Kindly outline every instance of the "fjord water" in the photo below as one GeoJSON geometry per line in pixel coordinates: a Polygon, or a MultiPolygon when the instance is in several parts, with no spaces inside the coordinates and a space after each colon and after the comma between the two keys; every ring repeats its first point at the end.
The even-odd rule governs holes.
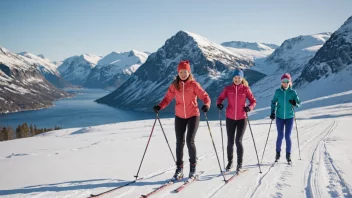
{"type": "MultiPolygon", "coordinates": [[[[82,127],[92,126],[118,122],[139,120],[148,119],[155,119],[155,113],[149,112],[141,112],[124,110],[93,102],[97,99],[104,96],[110,92],[106,90],[96,89],[80,89],[76,90],[67,90],[68,92],[75,93],[76,97],[63,99],[54,102],[54,106],[50,108],[40,110],[28,111],[6,114],[0,115],[0,125],[10,126],[15,127],[25,122],[28,124],[35,124],[39,128],[52,128],[55,126],[59,126],[63,128],[82,127]]],[[[174,117],[173,113],[160,113],[160,117],[174,117]]]]}

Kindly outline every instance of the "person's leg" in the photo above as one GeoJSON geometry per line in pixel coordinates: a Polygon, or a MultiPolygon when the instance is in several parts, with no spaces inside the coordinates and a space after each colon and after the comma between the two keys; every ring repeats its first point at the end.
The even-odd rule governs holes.
{"type": "Polygon", "coordinates": [[[178,166],[183,166],[183,150],[185,142],[185,135],[187,123],[187,120],[185,119],[180,118],[176,116],[175,119],[175,124],[176,142],[176,159],[177,157],[176,164],[178,166]]]}
{"type": "Polygon", "coordinates": [[[243,159],[243,155],[244,151],[242,141],[244,134],[246,130],[247,123],[247,119],[242,119],[244,120],[238,120],[237,123],[237,130],[235,140],[237,151],[237,165],[242,165],[243,159]]]}
{"type": "Polygon", "coordinates": [[[285,133],[286,149],[286,157],[287,161],[291,161],[291,156],[290,158],[291,152],[292,143],[291,139],[291,135],[293,127],[294,118],[290,118],[292,119],[286,119],[285,122],[285,133]]]}
{"type": "Polygon", "coordinates": [[[282,142],[284,135],[284,120],[277,117],[276,118],[276,124],[278,135],[276,143],[276,159],[277,161],[280,157],[281,148],[282,142]]]}

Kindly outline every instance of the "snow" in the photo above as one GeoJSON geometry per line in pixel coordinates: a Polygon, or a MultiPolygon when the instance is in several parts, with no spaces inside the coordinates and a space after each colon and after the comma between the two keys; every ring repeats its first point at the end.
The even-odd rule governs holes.
{"type": "Polygon", "coordinates": [[[275,44],[256,43],[237,41],[231,41],[229,42],[225,42],[221,44],[223,46],[234,52],[251,58],[252,59],[264,58],[268,56],[274,52],[274,51],[278,46],[275,48],[273,48],[269,47],[275,44]]]}
{"type": "Polygon", "coordinates": [[[82,57],[89,62],[94,64],[95,66],[102,57],[96,55],[84,54],[80,56],[82,57]]]}
{"type": "Polygon", "coordinates": [[[47,73],[51,73],[55,75],[58,75],[57,69],[56,71],[57,66],[48,59],[46,58],[42,55],[41,57],[30,53],[28,52],[23,52],[18,54],[23,57],[26,62],[31,65],[37,65],[38,69],[42,72],[47,73]],[[45,69],[42,69],[43,68],[45,69]]]}
{"type": "Polygon", "coordinates": [[[142,52],[140,52],[136,50],[132,50],[129,52],[124,52],[116,53],[118,52],[113,52],[102,58],[98,63],[98,64],[97,68],[101,70],[102,69],[106,67],[109,67],[107,71],[105,71],[104,75],[104,79],[108,80],[114,76],[119,73],[123,73],[131,75],[132,74],[145,62],[148,56],[148,55],[142,52]]]}
{"type": "MultiPolygon", "coordinates": [[[[236,57],[237,58],[246,59],[247,57],[242,56],[242,55],[232,51],[221,45],[215,43],[206,38],[196,34],[186,31],[182,31],[184,32],[190,36],[191,36],[201,49],[203,53],[208,54],[216,55],[223,54],[230,54],[236,57]]],[[[208,59],[210,59],[209,57],[208,59]]]]}
{"type": "MultiPolygon", "coordinates": [[[[350,168],[352,161],[350,144],[352,137],[349,128],[352,117],[352,101],[341,104],[335,95],[318,100],[330,100],[335,105],[326,105],[297,111],[297,121],[302,161],[299,156],[295,127],[292,136],[292,151],[293,167],[286,165],[282,158],[276,166],[271,167],[275,154],[276,128],[272,125],[264,159],[261,168],[263,173],[260,175],[249,129],[248,127],[243,140],[245,150],[244,165],[249,171],[239,176],[225,186],[221,176],[207,126],[203,116],[197,133],[196,140],[198,160],[197,171],[206,171],[197,181],[178,194],[170,192],[180,185],[179,182],[159,192],[155,197],[288,197],[352,197],[352,172],[350,168]]],[[[0,142],[0,168],[7,171],[0,171],[0,195],[8,195],[14,197],[86,197],[93,193],[98,193],[123,184],[134,179],[153,124],[155,120],[143,120],[90,127],[66,129],[45,133],[35,137],[4,142],[0,142]],[[22,168],[25,163],[27,168],[22,168]]],[[[172,176],[175,168],[174,164],[160,127],[157,123],[139,175],[145,179],[107,195],[106,197],[136,197],[149,192],[163,183],[172,176]]],[[[251,115],[250,120],[260,159],[261,158],[269,127],[270,121],[267,117],[263,119],[253,120],[251,115]]],[[[160,119],[174,154],[175,152],[174,118],[169,119],[160,119]]],[[[221,135],[219,121],[209,121],[211,131],[222,163],[221,135]]],[[[189,172],[188,155],[185,147],[184,157],[185,165],[185,175],[189,172]]],[[[262,115],[268,112],[259,111],[262,115]]],[[[227,179],[233,171],[226,175],[227,179]]]]}
{"type": "Polygon", "coordinates": [[[0,63],[2,63],[8,66],[8,67],[23,70],[27,70],[31,68],[31,66],[26,62],[25,61],[22,57],[16,54],[10,52],[6,49],[0,46],[0,63]]]}
{"type": "Polygon", "coordinates": [[[316,53],[330,37],[332,33],[322,33],[295,37],[284,41],[282,45],[278,48],[269,56],[266,59],[258,57],[255,61],[255,66],[251,69],[261,72],[270,76],[273,75],[278,75],[274,73],[283,73],[287,72],[296,74],[301,72],[304,66],[316,53]]]}
{"type": "Polygon", "coordinates": [[[249,49],[241,49],[229,47],[226,47],[230,50],[234,52],[242,55],[247,56],[254,60],[260,58],[264,58],[268,56],[274,52],[274,49],[266,50],[262,51],[258,51],[249,49]]]}

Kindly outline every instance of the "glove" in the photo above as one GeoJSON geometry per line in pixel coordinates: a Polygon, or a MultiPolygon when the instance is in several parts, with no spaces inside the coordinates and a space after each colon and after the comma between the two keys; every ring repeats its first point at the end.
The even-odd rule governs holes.
{"type": "Polygon", "coordinates": [[[270,119],[274,120],[276,118],[275,113],[271,113],[270,118],[270,119]]]}
{"type": "Polygon", "coordinates": [[[157,113],[161,110],[161,107],[159,105],[155,105],[153,108],[154,112],[157,113]]]}
{"type": "Polygon", "coordinates": [[[244,111],[246,112],[250,112],[251,110],[249,106],[245,106],[247,107],[244,107],[244,111]]]}
{"type": "Polygon", "coordinates": [[[288,100],[290,101],[288,102],[294,106],[298,105],[297,104],[295,100],[288,100]]]}
{"type": "Polygon", "coordinates": [[[208,112],[209,108],[207,105],[203,105],[201,109],[203,112],[208,112]]]}
{"type": "Polygon", "coordinates": [[[217,108],[220,110],[222,110],[224,108],[223,104],[217,104],[217,108]]]}

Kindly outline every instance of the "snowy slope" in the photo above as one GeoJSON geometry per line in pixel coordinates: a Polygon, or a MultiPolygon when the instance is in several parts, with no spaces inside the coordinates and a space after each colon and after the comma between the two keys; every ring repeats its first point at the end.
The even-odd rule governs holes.
{"type": "MultiPolygon", "coordinates": [[[[112,93],[96,101],[116,107],[146,111],[150,111],[152,106],[160,102],[160,101],[165,94],[167,89],[174,79],[177,72],[177,66],[180,60],[189,60],[191,65],[192,73],[196,79],[209,94],[213,98],[217,97],[220,92],[219,87],[223,87],[232,82],[232,71],[236,68],[241,68],[246,69],[245,76],[250,83],[253,83],[265,76],[261,73],[251,70],[254,63],[251,59],[230,50],[203,37],[196,34],[184,31],[180,31],[166,41],[164,45],[156,52],[150,55],[144,64],[120,87],[112,93]]],[[[169,111],[173,111],[172,105],[166,109],[169,111]]]]}
{"type": "Polygon", "coordinates": [[[83,55],[70,57],[64,60],[64,61],[58,68],[58,70],[62,77],[73,84],[78,85],[83,85],[87,78],[92,68],[94,68],[102,57],[94,55],[85,54],[81,54],[83,55]]]}
{"type": "Polygon", "coordinates": [[[328,95],[332,93],[340,92],[348,90],[352,87],[352,80],[351,82],[352,74],[352,15],[337,31],[333,33],[331,37],[309,62],[304,68],[300,76],[295,82],[298,88],[306,90],[312,87],[317,88],[316,96],[320,96],[323,94],[328,95]]]}
{"type": "Polygon", "coordinates": [[[253,60],[267,57],[268,56],[274,52],[274,50],[280,47],[274,44],[259,43],[253,42],[231,41],[229,42],[225,42],[220,45],[222,45],[235,52],[249,57],[253,59],[253,60]]]}
{"type": "Polygon", "coordinates": [[[134,50],[127,52],[120,52],[122,53],[113,52],[104,57],[100,60],[98,62],[96,67],[92,69],[88,76],[84,85],[85,87],[94,88],[105,88],[112,87],[116,88],[123,84],[142,64],[147,60],[148,54],[134,50]]]}
{"type": "Polygon", "coordinates": [[[332,33],[320,33],[316,34],[300,36],[285,40],[280,47],[275,50],[270,56],[265,59],[258,61],[253,69],[264,73],[268,75],[272,74],[278,70],[290,72],[299,73],[302,71],[304,65],[308,62],[330,37],[332,33]]]}
{"type": "MultiPolygon", "coordinates": [[[[182,183],[177,183],[159,192],[153,197],[190,197],[194,198],[215,197],[259,197],[352,197],[351,146],[352,134],[348,131],[352,117],[351,91],[344,96],[351,98],[347,103],[339,103],[339,98],[334,96],[316,99],[310,102],[325,101],[336,104],[328,106],[321,106],[297,112],[297,120],[302,160],[299,160],[296,131],[292,133],[292,153],[293,167],[286,165],[284,159],[280,160],[278,165],[271,167],[275,155],[276,127],[272,126],[265,154],[261,166],[262,174],[260,174],[250,132],[248,127],[243,140],[244,146],[244,166],[248,171],[224,186],[206,123],[203,114],[196,138],[198,160],[197,171],[205,171],[199,180],[177,194],[171,192],[182,183]]],[[[151,130],[154,120],[144,120],[91,127],[67,129],[43,134],[36,137],[4,142],[0,142],[0,168],[7,171],[0,171],[0,195],[15,197],[87,197],[92,193],[99,193],[133,180],[136,173],[151,130]]],[[[124,188],[111,193],[103,197],[138,197],[149,192],[162,184],[173,175],[175,167],[160,127],[157,123],[139,175],[144,179],[124,188]]],[[[260,159],[267,137],[270,120],[267,118],[258,120],[250,120],[260,159]]],[[[174,119],[162,119],[161,122],[171,146],[173,153],[175,153],[174,119]]],[[[210,125],[213,137],[222,163],[221,135],[219,121],[211,121],[210,125]]],[[[185,147],[184,162],[188,161],[188,155],[185,147]]],[[[185,163],[185,173],[188,174],[189,164],[185,163]]],[[[226,175],[227,179],[234,172],[232,171],[226,175]]],[[[261,115],[266,111],[258,110],[261,115]]]]}
{"type": "MultiPolygon", "coordinates": [[[[284,41],[282,45],[278,48],[264,61],[257,63],[253,69],[264,72],[263,73],[269,74],[251,87],[251,88],[257,100],[257,106],[260,108],[268,105],[270,102],[276,89],[280,87],[281,83],[280,78],[285,73],[290,73],[294,82],[300,75],[305,66],[309,61],[322,46],[329,37],[330,33],[320,33],[322,34],[317,34],[302,36],[295,37],[284,41]]],[[[300,94],[302,90],[297,90],[301,97],[303,97],[302,99],[307,99],[312,98],[310,94],[306,95],[300,94]],[[309,98],[304,97],[309,96],[309,98]]]]}
{"type": "Polygon", "coordinates": [[[6,49],[1,47],[0,50],[0,113],[4,113],[44,108],[51,106],[53,100],[69,96],[66,92],[59,90],[46,80],[38,70],[37,66],[30,64],[28,58],[10,52],[6,49]]]}
{"type": "Polygon", "coordinates": [[[46,58],[42,55],[35,55],[28,52],[23,52],[18,54],[24,59],[26,63],[30,65],[34,65],[37,69],[46,79],[47,80],[55,86],[59,88],[64,88],[72,86],[67,81],[62,78],[57,70],[58,65],[57,65],[46,58]]]}
{"type": "Polygon", "coordinates": [[[59,75],[56,69],[57,68],[56,65],[42,55],[41,56],[32,54],[28,52],[22,52],[17,54],[19,54],[19,55],[24,57],[24,58],[29,64],[33,65],[37,65],[38,68],[41,73],[50,73],[54,74],[59,75]]]}

